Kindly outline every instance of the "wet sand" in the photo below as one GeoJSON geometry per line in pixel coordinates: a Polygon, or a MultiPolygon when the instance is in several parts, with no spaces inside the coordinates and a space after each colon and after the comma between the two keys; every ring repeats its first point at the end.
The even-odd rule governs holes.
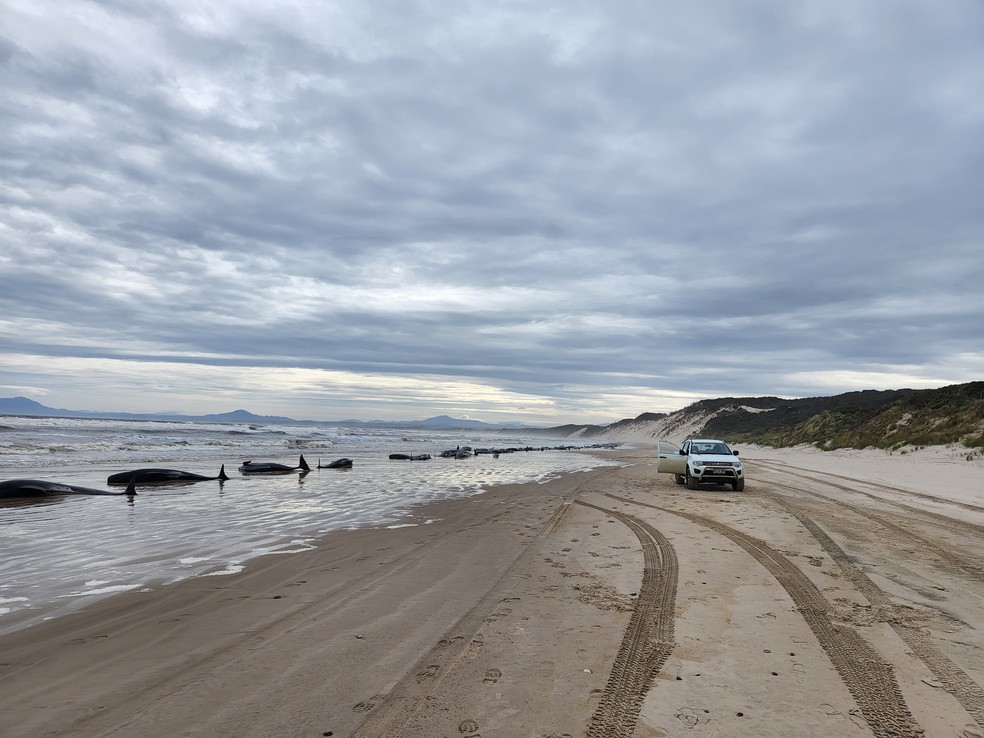
{"type": "Polygon", "coordinates": [[[984,736],[984,465],[936,455],[820,454],[808,451],[743,450],[749,480],[744,494],[713,486],[691,492],[656,471],[653,451],[641,448],[612,452],[628,465],[569,475],[546,484],[497,487],[478,497],[416,508],[416,527],[336,532],[313,551],[254,560],[238,575],[199,578],[152,590],[119,595],[72,614],[0,638],[3,736],[483,736],[553,738],[584,736],[984,736]]]}

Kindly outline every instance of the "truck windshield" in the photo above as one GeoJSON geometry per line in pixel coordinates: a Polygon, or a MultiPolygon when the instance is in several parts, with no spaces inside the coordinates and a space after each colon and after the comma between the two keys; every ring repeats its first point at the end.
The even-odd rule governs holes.
{"type": "Polygon", "coordinates": [[[696,454],[730,454],[728,447],[722,443],[702,443],[700,444],[693,444],[691,451],[696,454]]]}

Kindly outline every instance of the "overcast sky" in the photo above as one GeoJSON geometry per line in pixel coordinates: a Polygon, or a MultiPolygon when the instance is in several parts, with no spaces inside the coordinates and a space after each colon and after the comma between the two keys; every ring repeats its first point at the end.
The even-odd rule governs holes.
{"type": "Polygon", "coordinates": [[[289,0],[209,3],[199,0],[0,0],[0,397],[24,395],[55,408],[220,413],[239,408],[306,419],[415,419],[443,413],[492,421],[607,422],[723,396],[819,396],[863,389],[927,388],[984,379],[984,6],[977,0],[657,1],[289,0]]]}

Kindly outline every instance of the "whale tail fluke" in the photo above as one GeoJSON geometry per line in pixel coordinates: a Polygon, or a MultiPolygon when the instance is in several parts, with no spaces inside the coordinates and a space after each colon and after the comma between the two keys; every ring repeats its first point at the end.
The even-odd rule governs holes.
{"type": "Polygon", "coordinates": [[[299,461],[299,468],[305,471],[310,471],[310,468],[301,453],[299,461]]]}
{"type": "Polygon", "coordinates": [[[217,478],[218,480],[223,481],[228,480],[229,478],[226,474],[224,468],[224,464],[222,464],[220,470],[219,474],[217,478]]]}

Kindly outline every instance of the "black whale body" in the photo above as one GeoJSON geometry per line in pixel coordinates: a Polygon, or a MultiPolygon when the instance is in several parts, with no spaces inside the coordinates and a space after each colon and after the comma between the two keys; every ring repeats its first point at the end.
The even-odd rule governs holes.
{"type": "Polygon", "coordinates": [[[324,465],[319,463],[317,468],[321,469],[324,468],[351,468],[353,465],[353,460],[349,458],[341,458],[324,465]]]}
{"type": "Polygon", "coordinates": [[[124,491],[109,490],[102,490],[57,482],[43,480],[21,479],[0,482],[0,498],[39,497],[61,495],[92,495],[96,496],[117,495],[135,495],[135,484],[132,480],[124,491]]]}
{"type": "Polygon", "coordinates": [[[117,473],[108,477],[107,483],[113,485],[125,485],[132,481],[142,483],[156,483],[186,481],[196,481],[217,480],[224,481],[230,478],[225,473],[223,463],[217,476],[207,476],[175,469],[151,468],[146,468],[117,473]]]}
{"type": "Polygon", "coordinates": [[[305,460],[302,453],[300,457],[298,466],[292,467],[283,464],[271,462],[262,462],[246,461],[239,467],[239,471],[245,474],[264,473],[285,473],[300,470],[304,472],[310,471],[310,467],[305,460]]]}

